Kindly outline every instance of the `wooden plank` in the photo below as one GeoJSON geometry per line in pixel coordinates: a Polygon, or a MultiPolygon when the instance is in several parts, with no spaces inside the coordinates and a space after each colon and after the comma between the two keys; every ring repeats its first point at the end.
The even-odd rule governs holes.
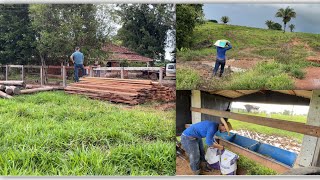
{"type": "Polygon", "coordinates": [[[282,163],[275,161],[275,160],[257,153],[252,151],[248,149],[246,149],[238,145],[225,140],[217,137],[215,138],[219,139],[219,144],[222,145],[231,151],[235,153],[240,154],[262,165],[274,170],[275,171],[280,174],[281,174],[290,170],[291,168],[288,166],[282,163]]]}
{"type": "Polygon", "coordinates": [[[22,65],[8,65],[9,67],[16,68],[22,68],[24,66],[22,65]]]}
{"type": "Polygon", "coordinates": [[[251,123],[270,127],[289,131],[303,134],[318,137],[320,137],[320,127],[315,126],[311,125],[307,125],[303,123],[294,122],[290,121],[283,120],[270,118],[255,116],[240,114],[224,111],[215,110],[211,109],[197,108],[193,107],[192,106],[191,111],[195,112],[199,112],[205,114],[221,117],[229,118],[249,123],[251,123]]]}
{"type": "Polygon", "coordinates": [[[62,90],[65,88],[61,87],[39,87],[41,88],[27,89],[21,90],[21,94],[29,94],[33,93],[47,91],[58,90],[62,90]]]}

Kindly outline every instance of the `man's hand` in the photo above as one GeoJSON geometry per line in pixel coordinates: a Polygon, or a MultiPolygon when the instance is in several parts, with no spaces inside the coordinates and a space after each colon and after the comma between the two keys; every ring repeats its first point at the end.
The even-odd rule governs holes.
{"type": "Polygon", "coordinates": [[[219,150],[223,150],[224,148],[225,147],[217,143],[214,143],[213,146],[214,148],[218,148],[219,150]]]}

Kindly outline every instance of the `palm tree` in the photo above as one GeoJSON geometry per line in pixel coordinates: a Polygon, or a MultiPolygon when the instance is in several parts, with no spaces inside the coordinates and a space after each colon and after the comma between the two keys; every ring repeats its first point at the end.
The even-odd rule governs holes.
{"type": "Polygon", "coordinates": [[[225,24],[227,24],[230,20],[228,16],[222,16],[221,21],[225,24]]]}
{"type": "Polygon", "coordinates": [[[264,23],[269,27],[267,28],[272,29],[272,24],[273,26],[274,22],[270,20],[268,20],[264,23]]]}
{"type": "Polygon", "coordinates": [[[288,7],[285,8],[287,9],[280,8],[276,14],[275,16],[277,17],[281,17],[283,21],[284,25],[284,31],[285,33],[286,25],[291,19],[291,18],[295,18],[296,17],[296,13],[292,7],[291,9],[288,5],[288,7]]]}
{"type": "Polygon", "coordinates": [[[290,24],[289,27],[291,32],[293,32],[293,29],[295,29],[295,25],[294,24],[290,24]]]}

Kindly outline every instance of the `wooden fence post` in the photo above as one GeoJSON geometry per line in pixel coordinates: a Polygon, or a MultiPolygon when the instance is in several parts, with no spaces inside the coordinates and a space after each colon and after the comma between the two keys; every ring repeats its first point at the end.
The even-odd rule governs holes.
{"type": "Polygon", "coordinates": [[[40,69],[40,83],[42,87],[43,85],[43,66],[41,66],[40,69]]]}
{"type": "Polygon", "coordinates": [[[159,72],[159,82],[162,86],[163,73],[163,70],[161,66],[159,72]]]}
{"type": "Polygon", "coordinates": [[[66,67],[64,66],[62,67],[63,81],[63,87],[66,87],[67,86],[66,79],[66,67]]]}
{"type": "Polygon", "coordinates": [[[24,69],[24,65],[22,65],[21,70],[21,78],[23,82],[24,80],[25,74],[24,69]]]}
{"type": "Polygon", "coordinates": [[[124,67],[121,67],[121,79],[124,79],[124,67]]]}
{"type": "Polygon", "coordinates": [[[9,67],[10,66],[6,65],[6,78],[5,76],[7,82],[8,79],[8,75],[9,67]]]}
{"type": "Polygon", "coordinates": [[[93,77],[93,67],[91,66],[89,66],[89,73],[90,77],[93,77]]]}

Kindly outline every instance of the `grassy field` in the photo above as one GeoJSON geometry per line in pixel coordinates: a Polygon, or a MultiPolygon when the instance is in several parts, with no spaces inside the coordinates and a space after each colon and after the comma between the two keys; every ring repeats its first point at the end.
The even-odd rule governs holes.
{"type": "Polygon", "coordinates": [[[64,92],[48,92],[32,95],[22,95],[10,100],[0,99],[0,175],[45,175],[52,176],[61,175],[65,176],[74,175],[175,175],[175,154],[173,141],[175,132],[175,111],[157,111],[149,104],[141,106],[131,107],[93,100],[82,97],[64,94],[64,92]]]}
{"type": "MultiPolygon", "coordinates": [[[[178,50],[177,55],[177,60],[181,63],[180,72],[184,72],[189,68],[197,69],[194,67],[190,67],[188,61],[214,61],[216,53],[216,49],[212,46],[215,41],[219,39],[227,39],[231,41],[233,48],[227,52],[228,59],[235,59],[239,61],[246,59],[258,60],[256,67],[252,66],[247,72],[235,73],[226,76],[218,80],[215,79],[211,80],[202,80],[201,84],[193,82],[190,86],[182,85],[183,81],[178,81],[178,79],[186,78],[189,79],[190,74],[177,72],[177,89],[191,89],[195,86],[205,86],[211,89],[291,89],[294,87],[294,78],[302,79],[305,75],[304,68],[311,66],[318,66],[320,65],[306,60],[307,56],[316,56],[320,51],[320,34],[298,33],[293,33],[289,32],[285,33],[281,31],[253,28],[241,26],[217,24],[210,22],[196,26],[193,37],[194,41],[192,47],[178,50]]],[[[191,76],[201,76],[196,71],[191,76]]]]}
{"type": "MultiPolygon", "coordinates": [[[[246,129],[247,130],[253,131],[259,133],[270,135],[286,136],[297,140],[297,141],[301,143],[303,138],[303,134],[287,131],[259,125],[243,122],[231,119],[230,118],[230,123],[231,123],[234,130],[246,129]]],[[[307,117],[302,115],[294,115],[294,116],[278,114],[271,114],[271,118],[275,118],[277,119],[291,121],[295,122],[306,123],[307,119],[307,117]]],[[[267,117],[266,114],[260,113],[262,114],[250,114],[256,116],[267,117]]],[[[241,113],[243,114],[247,114],[249,113],[241,113]]]]}

